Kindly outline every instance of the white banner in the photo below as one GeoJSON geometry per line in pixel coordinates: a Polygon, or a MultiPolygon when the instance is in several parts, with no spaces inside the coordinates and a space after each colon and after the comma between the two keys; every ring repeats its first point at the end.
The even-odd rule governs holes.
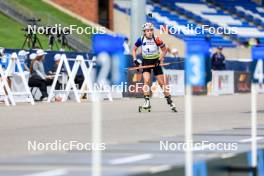
{"type": "MultiPolygon", "coordinates": [[[[184,72],[185,71],[181,70],[163,69],[164,73],[166,76],[166,78],[170,86],[170,90],[171,96],[184,96],[185,91],[184,88],[184,72]]],[[[164,97],[163,92],[162,94],[162,89],[161,89],[156,80],[156,82],[153,83],[152,89],[153,97],[164,97]]]]}
{"type": "Polygon", "coordinates": [[[234,71],[213,71],[212,74],[212,95],[219,95],[230,94],[234,94],[234,71]]]}

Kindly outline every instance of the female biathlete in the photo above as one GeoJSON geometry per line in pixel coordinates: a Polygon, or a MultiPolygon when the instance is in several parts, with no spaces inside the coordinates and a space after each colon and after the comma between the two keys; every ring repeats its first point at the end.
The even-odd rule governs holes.
{"type": "Polygon", "coordinates": [[[133,63],[137,66],[155,65],[155,67],[149,68],[144,68],[143,71],[144,86],[143,90],[144,94],[144,105],[139,107],[139,112],[143,111],[141,110],[146,110],[150,112],[151,105],[150,104],[150,96],[151,70],[153,70],[154,74],[155,75],[158,82],[162,89],[168,104],[169,104],[172,111],[177,112],[175,105],[173,104],[167,83],[164,77],[162,67],[159,65],[162,63],[167,52],[167,48],[163,42],[159,37],[155,37],[154,34],[154,28],[153,24],[148,22],[143,25],[143,31],[144,33],[136,42],[132,52],[133,58],[133,63]],[[140,46],[141,47],[142,53],[141,52],[143,60],[137,59],[136,54],[137,56],[137,50],[140,46]],[[160,55],[159,48],[161,48],[162,52],[160,55]]]}

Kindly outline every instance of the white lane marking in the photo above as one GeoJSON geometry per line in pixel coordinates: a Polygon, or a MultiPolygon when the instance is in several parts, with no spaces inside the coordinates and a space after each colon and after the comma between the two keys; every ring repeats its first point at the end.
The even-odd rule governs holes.
{"type": "Polygon", "coordinates": [[[171,169],[171,166],[167,165],[160,165],[162,166],[158,166],[150,168],[150,171],[152,174],[161,172],[166,171],[171,169]]]}
{"type": "Polygon", "coordinates": [[[68,172],[64,169],[57,169],[59,170],[54,170],[43,172],[36,173],[23,175],[21,176],[59,176],[66,175],[68,172]]]}
{"type": "Polygon", "coordinates": [[[225,154],[221,155],[221,158],[224,159],[232,157],[236,155],[237,154],[231,153],[227,153],[229,154],[225,154]]]}
{"type": "MultiPolygon", "coordinates": [[[[246,138],[248,139],[243,139],[239,141],[241,143],[245,143],[253,141],[252,140],[252,138],[246,138]]],[[[258,137],[256,138],[257,142],[258,140],[262,140],[264,138],[262,137],[258,137]]]]}
{"type": "Polygon", "coordinates": [[[131,163],[135,162],[149,159],[153,158],[154,157],[150,154],[141,154],[143,155],[138,155],[134,156],[121,158],[112,160],[111,162],[110,160],[110,164],[113,165],[124,164],[131,163]]]}

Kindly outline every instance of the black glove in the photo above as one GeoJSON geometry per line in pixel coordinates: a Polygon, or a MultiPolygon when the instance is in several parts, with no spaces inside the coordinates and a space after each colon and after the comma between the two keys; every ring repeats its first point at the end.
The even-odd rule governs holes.
{"type": "Polygon", "coordinates": [[[155,64],[155,67],[159,66],[161,61],[158,59],[155,64]]]}
{"type": "Polygon", "coordinates": [[[135,59],[133,60],[134,64],[134,65],[138,66],[142,64],[142,61],[139,59],[135,59]]]}

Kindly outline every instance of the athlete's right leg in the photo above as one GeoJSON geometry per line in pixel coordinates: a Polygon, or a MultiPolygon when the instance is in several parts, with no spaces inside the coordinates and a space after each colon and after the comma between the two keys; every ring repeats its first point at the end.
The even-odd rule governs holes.
{"type": "Polygon", "coordinates": [[[166,79],[164,75],[161,67],[160,66],[155,68],[154,69],[154,75],[155,75],[158,82],[160,86],[163,90],[163,93],[167,101],[167,103],[170,107],[172,111],[177,112],[175,105],[172,100],[171,97],[169,87],[166,79]]]}
{"type": "Polygon", "coordinates": [[[144,85],[143,89],[144,95],[144,103],[143,107],[146,108],[150,108],[150,90],[151,76],[151,72],[147,71],[149,70],[144,70],[143,73],[144,85]]]}

